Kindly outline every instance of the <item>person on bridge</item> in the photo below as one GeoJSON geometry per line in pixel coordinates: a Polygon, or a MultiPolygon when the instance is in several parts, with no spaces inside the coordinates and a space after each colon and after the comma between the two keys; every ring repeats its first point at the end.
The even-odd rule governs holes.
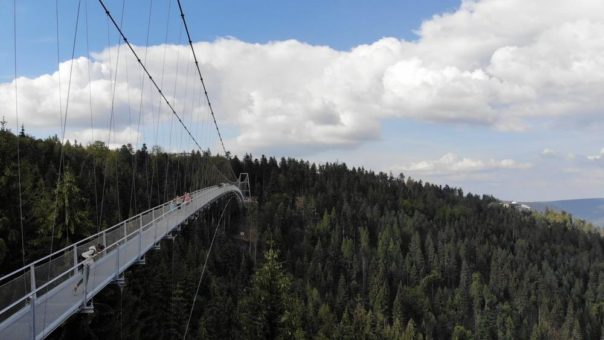
{"type": "Polygon", "coordinates": [[[94,257],[104,249],[104,247],[102,244],[98,244],[95,246],[90,246],[88,250],[84,252],[80,255],[81,262],[78,270],[81,271],[83,267],[83,273],[82,278],[78,281],[74,287],[74,295],[76,294],[78,289],[81,284],[88,281],[90,266],[94,261],[94,257]]]}
{"type": "Polygon", "coordinates": [[[180,209],[183,202],[183,197],[181,196],[177,196],[176,199],[175,198],[177,208],[180,209]]]}

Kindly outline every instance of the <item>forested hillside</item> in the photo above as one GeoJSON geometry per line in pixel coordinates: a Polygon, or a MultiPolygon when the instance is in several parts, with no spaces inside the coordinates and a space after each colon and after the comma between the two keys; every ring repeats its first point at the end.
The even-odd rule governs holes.
{"type": "MultiPolygon", "coordinates": [[[[242,210],[231,201],[225,222],[220,227],[189,324],[187,320],[200,273],[219,216],[226,202],[216,205],[205,217],[186,226],[174,241],[163,241],[161,249],[147,255],[147,264],[128,271],[124,291],[112,285],[95,299],[96,314],[76,316],[53,334],[53,338],[138,338],[161,339],[182,338],[188,324],[188,338],[229,338],[414,339],[599,339],[603,337],[604,311],[604,243],[601,235],[580,230],[569,221],[553,221],[497,205],[493,197],[464,194],[460,189],[438,186],[337,164],[315,165],[302,160],[245,157],[231,160],[235,172],[249,172],[255,201],[242,210]],[[259,229],[256,248],[234,237],[241,226],[251,224],[259,229]]],[[[132,213],[173,194],[199,186],[182,164],[201,172],[207,155],[176,156],[124,147],[114,152],[99,144],[87,147],[72,145],[65,148],[65,180],[58,191],[70,204],[57,203],[56,214],[53,206],[60,146],[56,139],[40,140],[21,136],[21,166],[26,224],[27,261],[48,250],[49,225],[63,230],[56,242],[70,242],[118,219],[132,213]],[[94,178],[98,184],[106,178],[107,206],[99,213],[101,224],[96,221],[94,178]],[[146,174],[155,171],[156,178],[149,190],[146,174]],[[114,164],[125,164],[117,174],[114,164]],[[162,163],[153,171],[153,161],[162,163]],[[137,187],[131,190],[132,177],[137,187]]],[[[2,272],[21,264],[16,176],[16,137],[5,130],[0,135],[0,188],[0,237],[2,272]]]]}
{"type": "Polygon", "coordinates": [[[512,339],[600,339],[604,322],[604,266],[603,241],[601,235],[580,231],[568,221],[556,222],[493,204],[494,198],[466,195],[459,189],[437,186],[357,169],[349,169],[343,164],[314,165],[294,160],[254,160],[247,158],[235,168],[250,172],[260,207],[259,225],[263,230],[263,240],[273,240],[285,270],[292,279],[290,294],[295,302],[284,304],[294,319],[299,321],[298,334],[328,338],[359,338],[512,339]]]}
{"type": "Polygon", "coordinates": [[[565,212],[572,215],[576,218],[584,219],[592,223],[601,228],[604,228],[604,198],[592,198],[588,199],[565,200],[544,202],[526,202],[531,208],[543,213],[547,210],[552,210],[560,212],[565,212]]]}
{"type": "Polygon", "coordinates": [[[57,136],[42,140],[29,137],[22,129],[18,137],[9,130],[2,128],[0,132],[0,267],[4,273],[22,266],[23,261],[27,263],[49,253],[53,234],[53,249],[59,249],[92,233],[115,224],[132,215],[155,206],[187,191],[192,191],[209,183],[215,184],[222,180],[214,169],[220,166],[223,159],[198,152],[183,154],[167,154],[158,147],[148,150],[144,144],[141,150],[134,150],[131,145],[126,145],[117,150],[111,150],[101,141],[85,147],[77,143],[66,143],[63,148],[57,136]],[[22,257],[21,230],[19,221],[22,212],[23,240],[25,250],[24,259],[22,257]]]}

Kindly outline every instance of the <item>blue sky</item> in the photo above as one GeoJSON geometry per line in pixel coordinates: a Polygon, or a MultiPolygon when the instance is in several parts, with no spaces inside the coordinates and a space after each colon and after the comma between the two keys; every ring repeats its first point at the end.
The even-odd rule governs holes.
{"type": "MultiPolygon", "coordinates": [[[[337,161],[438,183],[460,186],[466,191],[492,194],[503,199],[546,200],[604,196],[604,105],[599,103],[604,91],[604,5],[595,0],[579,0],[572,5],[562,0],[535,0],[528,3],[519,0],[429,1],[182,1],[227,148],[238,154],[248,153],[307,158],[318,162],[337,161]]],[[[70,59],[78,0],[59,1],[59,54],[62,68],[58,74],[55,1],[17,1],[17,21],[20,118],[29,132],[40,137],[61,133],[58,125],[59,87],[62,107],[66,106],[68,75],[74,74],[66,136],[85,143],[96,138],[110,143],[157,144],[169,150],[192,148],[149,85],[140,82],[140,71],[126,50],[119,48],[116,30],[108,24],[97,0],[82,0],[74,62],[70,59]],[[108,121],[113,101],[116,120],[109,136],[108,121]],[[86,27],[91,55],[86,51],[86,27]],[[95,106],[91,112],[87,103],[91,97],[95,106]]],[[[153,0],[147,64],[204,146],[219,150],[194,74],[175,0],[153,0]]],[[[14,124],[13,1],[0,0],[0,112],[14,124]]],[[[142,56],[147,34],[150,1],[126,1],[123,28],[142,56]]],[[[105,1],[118,22],[121,16],[122,0],[105,1]]]]}
{"type": "MultiPolygon", "coordinates": [[[[305,1],[246,1],[236,0],[214,1],[185,1],[183,3],[194,40],[212,41],[218,38],[232,36],[247,42],[262,43],[278,40],[295,39],[315,45],[326,45],[339,50],[347,50],[361,44],[369,44],[383,37],[391,36],[412,40],[417,38],[413,31],[425,20],[435,14],[455,10],[459,5],[459,1],[446,0],[406,1],[321,1],[317,0],[305,1]]],[[[21,75],[34,76],[56,69],[56,10],[54,1],[17,0],[19,47],[21,75]]],[[[141,45],[145,44],[149,6],[152,6],[152,26],[149,39],[151,45],[165,43],[166,14],[171,6],[171,20],[181,20],[176,16],[177,6],[176,1],[147,1],[126,1],[124,27],[131,41],[141,45]]],[[[82,10],[88,5],[90,25],[89,45],[92,52],[107,47],[106,19],[97,0],[82,0],[82,10]]],[[[70,59],[70,49],[78,2],[74,0],[59,1],[61,60],[70,59]]],[[[2,0],[0,18],[3,23],[2,37],[4,42],[3,52],[0,56],[0,65],[12,65],[12,55],[8,53],[6,43],[12,43],[12,1],[2,0]]],[[[117,18],[121,12],[121,1],[105,1],[117,18]]],[[[167,42],[178,43],[177,29],[172,24],[167,42]]],[[[12,79],[12,68],[7,69],[3,67],[0,80],[12,79]]],[[[85,55],[85,47],[82,43],[78,49],[76,55],[85,55]]],[[[111,40],[115,42],[115,31],[111,30],[111,40]]],[[[85,20],[83,11],[81,20],[85,20]]]]}

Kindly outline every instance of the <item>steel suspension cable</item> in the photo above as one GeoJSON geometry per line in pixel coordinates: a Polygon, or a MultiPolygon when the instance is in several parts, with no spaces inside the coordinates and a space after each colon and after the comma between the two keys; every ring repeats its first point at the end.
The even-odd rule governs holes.
{"type": "Polygon", "coordinates": [[[217,223],[210,245],[207,253],[205,259],[197,286],[196,291],[193,297],[193,300],[183,337],[185,340],[189,327],[196,301],[197,296],[206,270],[208,260],[212,250],[214,242],[216,236],[225,212],[231,201],[232,196],[226,203],[217,222],[217,223]]]}
{"type": "MultiPolygon", "coordinates": [[[[132,146],[131,151],[132,152],[131,157],[131,186],[129,204],[129,217],[135,214],[139,211],[137,207],[136,186],[136,167],[137,169],[136,161],[136,157],[138,145],[138,131],[137,131],[134,142],[131,146],[132,146]]],[[[129,100],[130,103],[130,97],[129,100]]],[[[130,123],[129,126],[130,128],[130,123]]]]}
{"type": "MultiPolygon", "coordinates": [[[[13,37],[14,59],[14,79],[15,105],[16,127],[17,132],[19,128],[18,91],[17,46],[17,23],[16,4],[16,0],[13,0],[13,37]]],[[[19,222],[21,237],[21,245],[22,265],[25,266],[25,250],[23,218],[22,197],[21,171],[20,148],[20,133],[17,136],[17,157],[18,179],[19,216],[19,222]]]]}
{"type": "MultiPolygon", "coordinates": [[[[196,135],[200,135],[199,133],[201,124],[199,122],[201,119],[200,115],[195,112],[194,107],[200,107],[201,98],[192,94],[190,106],[191,116],[191,124],[193,128],[196,135]]],[[[191,160],[191,172],[197,174],[201,171],[202,163],[197,161],[193,150],[191,160]],[[194,170],[197,169],[197,171],[194,170]]],[[[200,180],[200,176],[195,176],[194,181],[192,178],[190,182],[191,183],[190,192],[194,188],[201,187],[202,184],[200,180]]],[[[198,93],[201,88],[201,84],[198,82],[192,93],[198,93]]],[[[201,160],[202,151],[198,151],[201,160]]]]}
{"type": "MultiPolygon", "coordinates": [[[[185,156],[183,168],[184,169],[182,179],[180,176],[180,157],[177,158],[177,174],[175,180],[178,184],[180,188],[179,192],[192,191],[190,190],[186,190],[186,176],[187,168],[186,166],[187,162],[186,151],[186,147],[183,147],[183,138],[182,134],[179,134],[178,150],[185,149],[183,152],[183,156],[185,156]]],[[[187,104],[189,75],[190,75],[189,68],[190,63],[186,63],[185,76],[184,91],[182,108],[182,112],[184,112],[184,120],[186,121],[187,104]]]]}
{"type": "MultiPolygon", "coordinates": [[[[185,188],[184,180],[186,177],[186,169],[183,176],[179,175],[181,174],[180,166],[181,160],[181,156],[177,156],[176,162],[177,162],[176,174],[172,177],[175,184],[175,190],[178,192],[183,192],[187,191],[185,188]]],[[[190,63],[186,63],[185,73],[184,92],[182,103],[181,112],[183,112],[183,119],[186,123],[187,119],[187,109],[186,109],[188,89],[189,76],[190,74],[189,69],[190,63]]],[[[183,138],[182,134],[179,134],[178,147],[176,149],[181,150],[183,149],[183,138]]],[[[176,97],[177,81],[178,77],[175,78],[173,96],[176,97]]],[[[179,31],[179,44],[181,40],[182,26],[179,31]]],[[[186,155],[186,149],[182,151],[182,155],[184,158],[186,155]]],[[[178,56],[180,57],[180,50],[179,48],[178,56]]]]}
{"type": "MultiPolygon", "coordinates": [[[[115,73],[109,76],[113,78],[112,99],[110,117],[108,130],[107,147],[109,147],[113,125],[114,111],[115,99],[115,95],[117,84],[117,79],[120,55],[121,46],[119,43],[117,47],[117,52],[115,68],[115,73]]],[[[109,170],[109,154],[107,154],[105,159],[104,172],[101,200],[100,213],[99,218],[102,218],[104,207],[105,190],[106,186],[107,178],[107,174],[109,170]]],[[[116,159],[116,182],[118,185],[118,187],[116,191],[117,195],[117,199],[118,213],[119,218],[121,221],[121,214],[119,201],[119,179],[117,176],[117,156],[116,159]]],[[[124,14],[125,8],[125,0],[122,0],[122,6],[121,21],[123,21],[124,14]]],[[[111,46],[111,41],[109,31],[109,22],[108,24],[108,45],[111,46]]],[[[109,59],[111,64],[111,56],[109,59]]]]}
{"type": "MultiPolygon", "coordinates": [[[[142,115],[145,78],[141,73],[141,84],[139,108],[138,114],[137,131],[135,148],[138,148],[142,115]]],[[[131,200],[134,195],[134,201],[135,211],[137,211],[136,188],[136,177],[135,177],[137,165],[137,154],[136,149],[132,161],[132,177],[131,200]]],[[[149,11],[147,26],[147,31],[144,58],[146,63],[150,31],[151,16],[153,3],[153,0],[150,0],[149,11]]]]}
{"type": "MultiPolygon", "coordinates": [[[[116,22],[111,13],[106,6],[103,0],[98,0],[108,18],[109,18],[120,35],[122,39],[129,49],[133,54],[141,67],[172,113],[177,119],[182,126],[200,151],[203,152],[203,149],[175,109],[150,73],[148,69],[142,61],[136,51],[128,40],[120,26],[116,22]]],[[[220,174],[228,181],[231,181],[224,174],[220,174]]]]}
{"type": "MultiPolygon", "coordinates": [[[[64,148],[68,114],[73,68],[80,14],[81,0],[78,1],[77,11],[72,48],[70,67],[65,110],[65,114],[62,113],[61,86],[60,58],[59,47],[59,17],[58,0],[55,3],[56,26],[57,42],[57,56],[59,84],[59,103],[62,135],[61,142],[59,165],[55,198],[53,213],[53,218],[50,242],[50,249],[49,254],[53,253],[56,222],[56,218],[58,207],[59,192],[64,161],[65,147],[64,148]]],[[[46,327],[47,305],[45,303],[43,317],[43,326],[46,327]]],[[[50,281],[51,267],[51,263],[49,261],[47,277],[47,281],[50,281]]],[[[46,336],[44,332],[42,336],[46,336]]]]}
{"type": "Polygon", "coordinates": [[[59,96],[58,95],[59,102],[59,126],[62,127],[63,120],[62,115],[62,90],[61,81],[60,58],[60,50],[59,27],[59,9],[58,0],[55,0],[55,9],[56,31],[57,47],[56,51],[57,61],[58,86],[59,96]]]}
{"type": "MultiPolygon", "coordinates": [[[[164,186],[164,201],[167,201],[168,195],[168,181],[170,170],[170,156],[171,155],[167,154],[166,161],[165,173],[164,186]]],[[[174,79],[173,94],[172,93],[173,98],[176,98],[176,92],[178,81],[180,69],[180,49],[177,49],[176,64],[176,70],[174,79]]],[[[168,152],[172,147],[172,134],[173,128],[174,116],[172,116],[170,122],[168,152]]],[[[177,194],[176,184],[174,183],[172,195],[176,196],[177,194]]],[[[179,43],[182,37],[182,28],[179,31],[179,43]]],[[[183,120],[185,117],[183,113],[183,120]]]]}
{"type": "MultiPolygon", "coordinates": [[[[143,101],[145,80],[145,76],[141,73],[141,93],[139,105],[139,114],[137,128],[137,146],[138,144],[138,133],[140,132],[141,120],[143,116],[142,112],[143,110],[143,101]]],[[[146,64],[149,42],[150,31],[151,23],[151,17],[153,5],[153,0],[150,1],[147,27],[147,31],[145,47],[144,57],[144,61],[146,64]]],[[[148,194],[148,209],[152,208],[151,207],[151,195],[149,192],[149,184],[148,163],[149,157],[145,157],[145,174],[146,190],[148,194]]],[[[136,161],[136,153],[135,155],[134,162],[136,161]]],[[[133,178],[134,174],[133,172],[133,178]]],[[[134,182],[134,177],[133,181],[134,182]]]]}
{"type": "Polygon", "coordinates": [[[214,123],[225,156],[229,162],[229,167],[234,177],[236,178],[234,171],[230,165],[230,157],[225,147],[222,136],[220,132],[210,99],[207,90],[200,68],[196,53],[193,44],[189,29],[187,24],[181,2],[182,1],[178,0],[177,1],[179,8],[180,14],[187,36],[190,48],[191,49],[198,75],[202,85],[207,103],[208,107],[214,123]]]}
{"type": "MultiPolygon", "coordinates": [[[[58,195],[63,166],[65,153],[64,149],[66,129],[66,125],[68,114],[70,93],[71,87],[75,49],[77,37],[79,21],[81,0],[79,0],[78,3],[77,13],[75,26],[71,57],[70,69],[67,93],[65,114],[63,115],[62,111],[60,71],[58,72],[59,76],[59,99],[61,122],[62,135],[61,140],[60,156],[56,190],[54,211],[53,215],[56,215],[57,204],[58,200],[58,195]]],[[[51,240],[50,254],[52,254],[56,221],[53,221],[51,240]]],[[[57,10],[56,8],[57,22],[57,33],[58,35],[58,2],[56,2],[57,10]]],[[[59,36],[57,35],[57,45],[59,36]]],[[[59,71],[60,69],[60,61],[59,64],[59,71]]]]}
{"type": "Polygon", "coordinates": [[[228,157],[228,155],[225,147],[223,141],[215,116],[213,109],[207,90],[202,74],[200,70],[199,64],[188,27],[180,0],[177,0],[182,21],[187,35],[189,44],[192,52],[198,75],[202,84],[207,103],[217,131],[219,139],[226,157],[228,157]]]}
{"type": "MultiPolygon", "coordinates": [[[[111,109],[110,119],[109,126],[108,145],[110,145],[111,137],[114,123],[115,111],[115,96],[118,83],[119,64],[120,58],[121,45],[118,43],[116,62],[115,72],[113,85],[113,89],[111,109]]],[[[115,167],[116,189],[116,199],[118,214],[118,219],[122,220],[121,208],[120,199],[119,178],[118,165],[119,157],[115,157],[115,167]]],[[[125,12],[125,0],[122,0],[122,11],[120,20],[120,24],[123,24],[123,20],[125,12]]],[[[126,62],[126,70],[127,68],[127,60],[126,62]]]]}
{"type": "MultiPolygon", "coordinates": [[[[133,164],[134,156],[134,149],[136,146],[135,138],[133,144],[129,139],[126,145],[131,147],[133,153],[130,155],[132,162],[131,161],[132,182],[131,190],[128,205],[128,210],[126,216],[130,217],[136,214],[136,209],[133,208],[133,203],[134,199],[133,194],[134,190],[134,162],[133,164]]],[[[127,86],[127,90],[128,114],[128,123],[126,131],[131,127],[132,123],[132,113],[131,90],[131,86],[127,86]]],[[[130,85],[130,80],[129,63],[127,59],[125,62],[126,79],[126,83],[130,85]]],[[[116,170],[117,168],[117,158],[116,156],[116,170]]],[[[130,152],[130,149],[127,150],[130,152]]],[[[136,136],[133,137],[136,138],[136,136]]]]}
{"type": "MultiPolygon", "coordinates": [[[[87,72],[88,76],[89,98],[90,121],[91,133],[91,143],[94,143],[94,124],[93,113],[92,90],[92,86],[90,58],[89,39],[89,31],[88,8],[88,0],[86,0],[85,5],[85,17],[86,39],[87,72]]],[[[95,207],[95,217],[97,228],[97,233],[100,232],[99,216],[98,199],[97,177],[96,174],[96,156],[93,152],[92,170],[93,174],[94,189],[95,207]]]]}
{"type": "MultiPolygon", "coordinates": [[[[167,10],[164,41],[163,49],[162,62],[161,75],[159,83],[160,88],[164,86],[166,58],[168,45],[168,41],[170,29],[170,21],[171,17],[173,0],[169,0],[167,10]]],[[[153,180],[155,176],[155,172],[157,172],[157,203],[159,203],[166,200],[166,189],[164,186],[164,196],[163,201],[161,196],[160,177],[158,162],[162,156],[159,147],[157,150],[157,154],[152,165],[152,174],[151,179],[152,191],[153,189],[153,180]]],[[[155,135],[154,146],[159,146],[159,128],[161,117],[163,100],[159,97],[156,117],[155,124],[155,135]]],[[[173,120],[173,114],[170,119],[173,120]]]]}
{"type": "MultiPolygon", "coordinates": [[[[174,269],[175,265],[174,258],[174,254],[176,245],[175,241],[175,237],[172,237],[171,242],[172,240],[171,255],[171,263],[170,284],[170,294],[171,292],[170,301],[170,315],[174,315],[174,290],[175,273],[174,269]]],[[[176,330],[171,330],[174,331],[176,330]]]]}

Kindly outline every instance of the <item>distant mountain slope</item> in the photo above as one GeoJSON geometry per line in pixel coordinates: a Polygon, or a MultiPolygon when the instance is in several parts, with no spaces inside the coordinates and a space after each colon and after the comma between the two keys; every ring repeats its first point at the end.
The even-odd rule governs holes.
{"type": "Polygon", "coordinates": [[[547,208],[559,211],[564,211],[571,214],[575,217],[586,220],[601,227],[604,227],[604,198],[592,198],[590,199],[586,199],[564,200],[544,202],[525,202],[525,204],[538,211],[542,212],[547,208]]]}

